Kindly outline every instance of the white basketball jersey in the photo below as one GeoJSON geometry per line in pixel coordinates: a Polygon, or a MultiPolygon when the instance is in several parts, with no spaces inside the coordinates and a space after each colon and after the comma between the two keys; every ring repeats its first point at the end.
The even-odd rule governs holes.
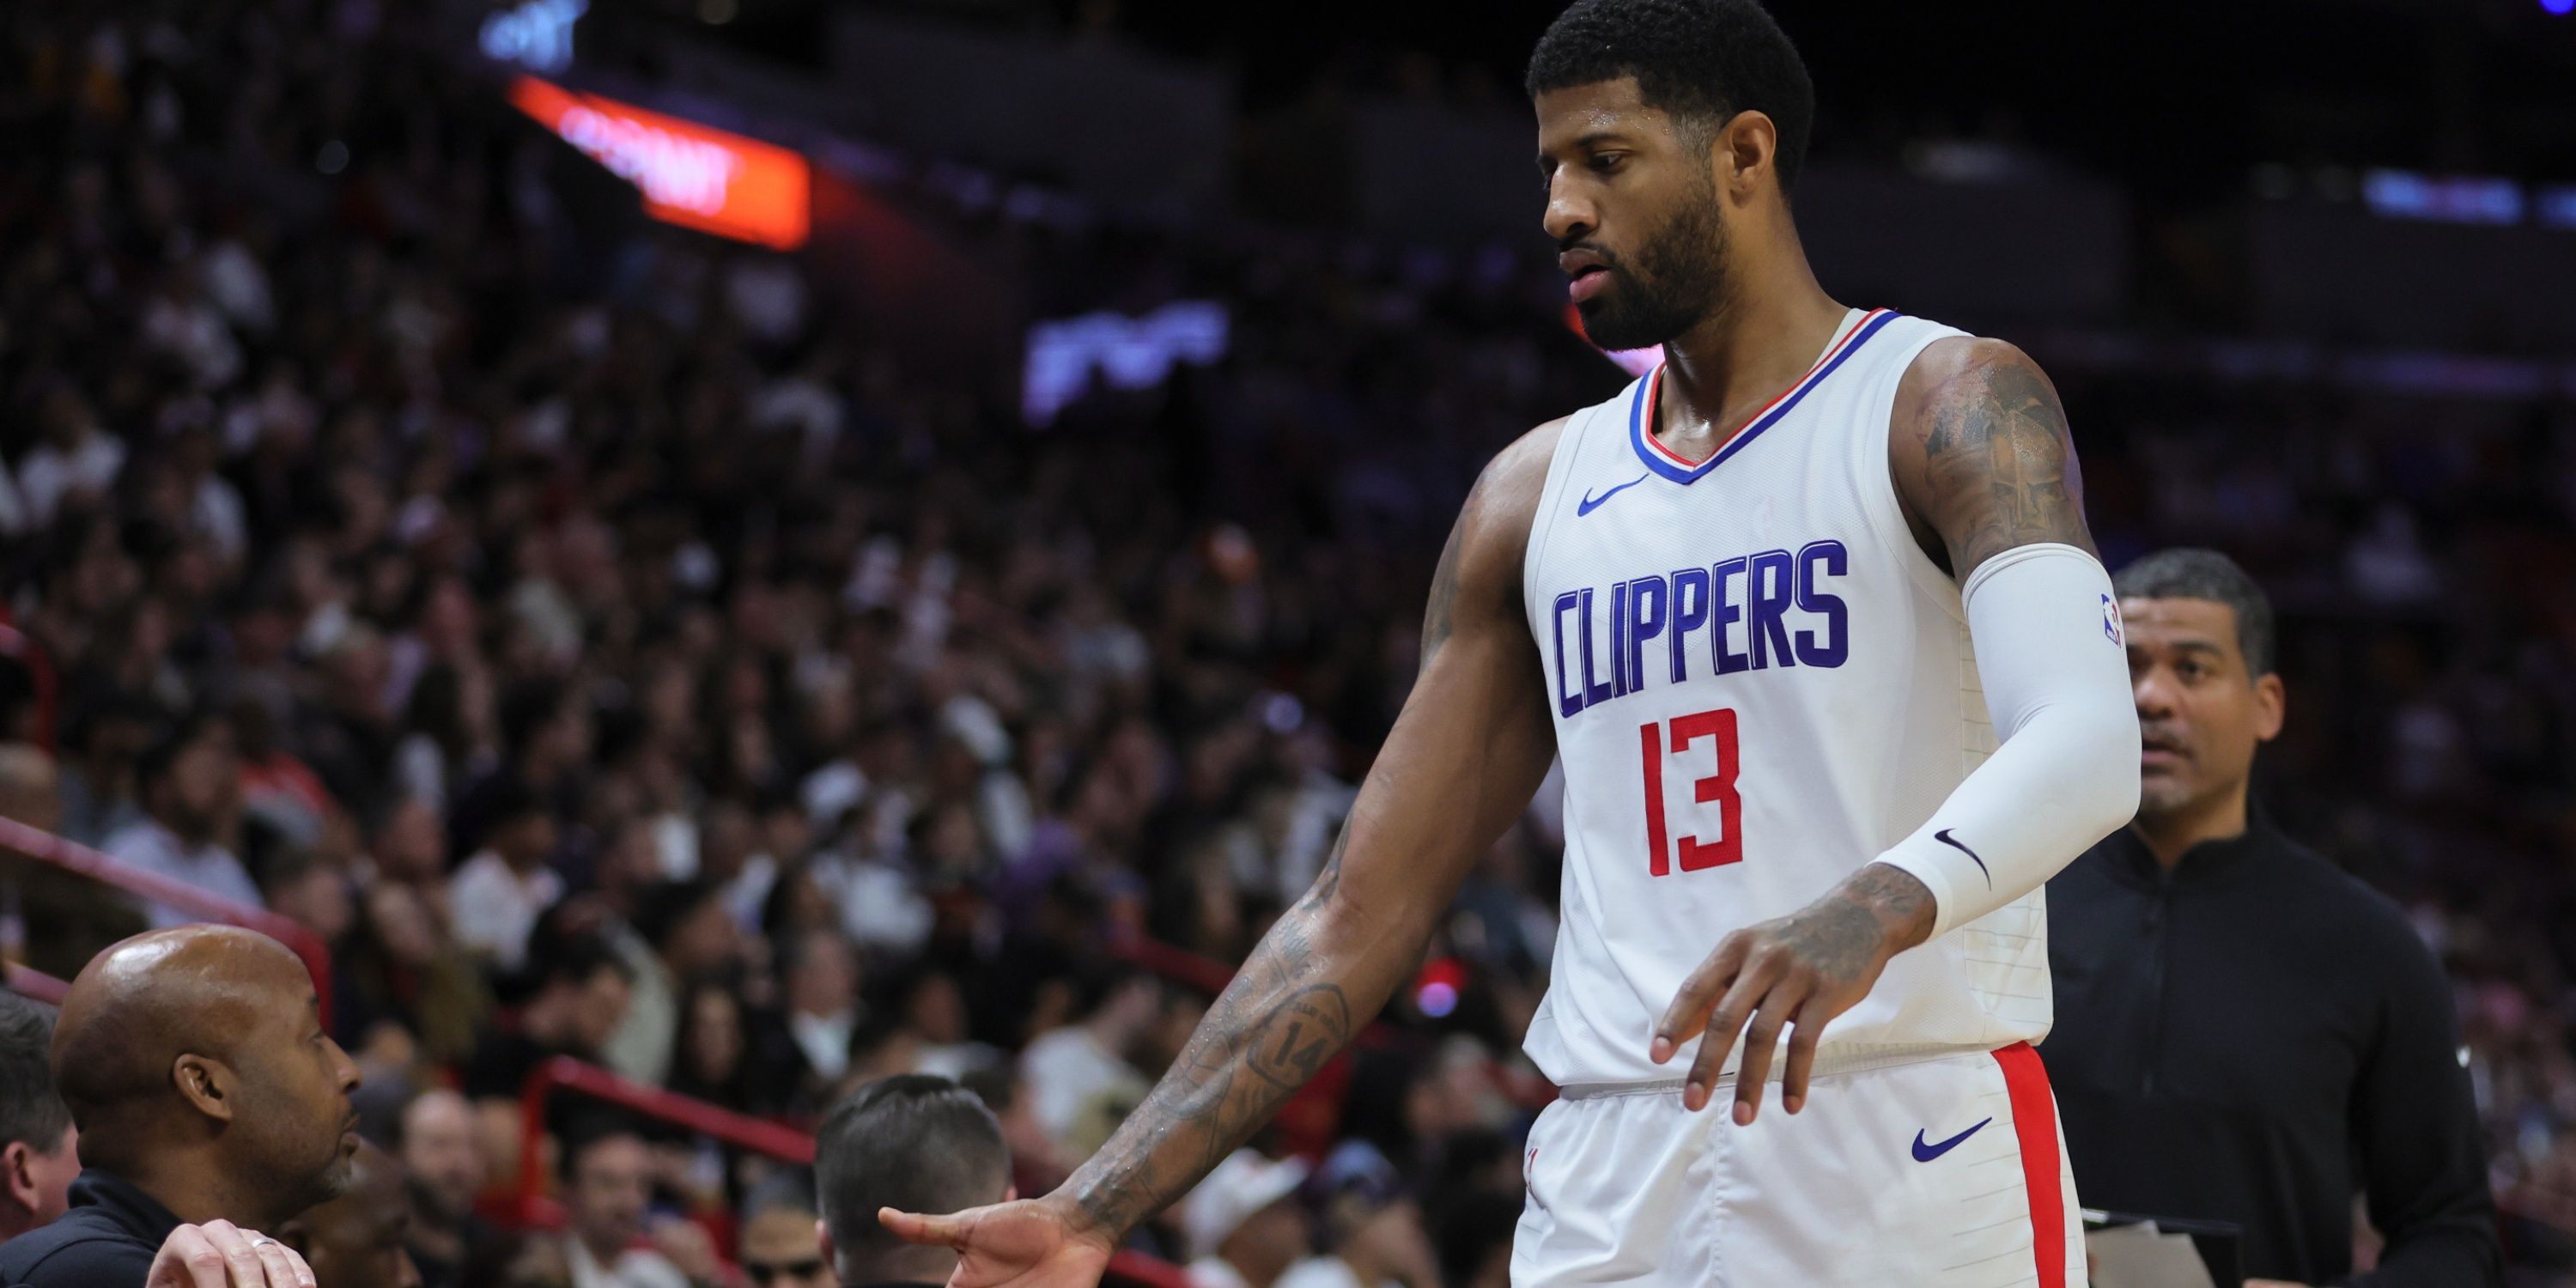
{"type": "MultiPolygon", "coordinates": [[[[1562,918],[1550,986],[1525,1043],[1540,1069],[1560,1085],[1664,1081],[1686,1072],[1695,1045],[1662,1067],[1647,1060],[1654,1025],[1686,976],[1730,931],[1798,910],[1915,830],[1994,746],[1957,585],[1917,547],[1900,508],[1887,459],[1892,405],[1901,376],[1926,344],[1961,331],[1884,311],[1852,311],[1809,373],[1702,463],[1668,452],[1652,434],[1661,369],[1564,425],[1527,545],[1524,593],[1550,692],[1565,783],[1562,918]]],[[[1819,1069],[1901,1060],[1943,1049],[1989,1049],[2044,1036],[2051,1019],[2043,894],[2035,891],[1998,912],[1895,958],[1867,998],[1831,1023],[1819,1052],[1819,1069]]]]}

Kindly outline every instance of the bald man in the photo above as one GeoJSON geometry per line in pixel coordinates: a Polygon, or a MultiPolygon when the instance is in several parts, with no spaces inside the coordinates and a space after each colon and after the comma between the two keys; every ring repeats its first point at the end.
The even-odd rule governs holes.
{"type": "MultiPolygon", "coordinates": [[[[358,1141],[350,1095],[359,1083],[354,1064],[323,1030],[313,986],[301,962],[274,939],[235,927],[188,926],[136,936],[101,952],[74,980],[58,1019],[52,1054],[55,1081],[80,1133],[83,1173],[73,1186],[66,1216],[0,1247],[0,1282],[28,1288],[143,1288],[157,1248],[177,1225],[223,1222],[268,1231],[346,1190],[358,1141]]],[[[251,1236],[264,1255],[277,1241],[251,1236]]]]}
{"type": "Polygon", "coordinates": [[[319,1288],[422,1288],[422,1276],[404,1248],[411,1216],[403,1168],[393,1157],[371,1145],[362,1145],[355,1157],[350,1187],[339,1197],[311,1209],[279,1230],[279,1237],[307,1258],[319,1288]]]}

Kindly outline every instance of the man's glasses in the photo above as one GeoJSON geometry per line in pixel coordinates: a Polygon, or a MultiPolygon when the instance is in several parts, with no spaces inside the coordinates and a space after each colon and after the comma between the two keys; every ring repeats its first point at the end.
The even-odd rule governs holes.
{"type": "Polygon", "coordinates": [[[769,1285],[775,1283],[802,1283],[811,1281],[823,1274],[826,1265],[819,1257],[801,1261],[775,1265],[745,1264],[744,1268],[755,1285],[769,1285]]]}

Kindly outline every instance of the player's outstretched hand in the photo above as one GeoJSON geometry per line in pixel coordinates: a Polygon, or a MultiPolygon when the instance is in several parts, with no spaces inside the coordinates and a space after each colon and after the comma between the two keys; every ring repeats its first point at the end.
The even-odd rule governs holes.
{"type": "Polygon", "coordinates": [[[1658,1026],[1648,1054],[1661,1065],[1694,1036],[1706,1034],[1685,1082],[1684,1103],[1692,1111],[1703,1109],[1740,1031],[1744,1042],[1732,1119],[1741,1126],[1754,1121],[1781,1031],[1792,1029],[1782,1084],[1782,1103],[1793,1114],[1803,1108],[1820,1035],[1829,1021],[1864,998],[1894,953],[1920,940],[1932,924],[1930,894],[1912,875],[1874,863],[1834,891],[1795,913],[1733,932],[1688,976],[1658,1026]]]}
{"type": "Polygon", "coordinates": [[[894,1234],[911,1243],[950,1246],[960,1254],[960,1262],[948,1288],[1096,1288],[1113,1251],[1111,1244],[1069,1213],[1068,1207],[1051,1197],[1016,1200],[945,1215],[922,1215],[881,1208],[878,1219],[894,1234]]]}
{"type": "Polygon", "coordinates": [[[175,1228],[164,1242],[149,1269],[145,1288],[316,1288],[317,1280],[308,1265],[293,1249],[259,1232],[239,1228],[219,1218],[202,1226],[183,1224],[175,1228]]]}

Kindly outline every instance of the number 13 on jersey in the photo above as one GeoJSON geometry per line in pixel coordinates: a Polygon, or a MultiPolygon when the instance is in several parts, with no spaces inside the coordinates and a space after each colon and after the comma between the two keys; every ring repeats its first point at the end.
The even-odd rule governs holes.
{"type": "Polygon", "coordinates": [[[1680,871],[1692,872],[1739,862],[1743,856],[1741,832],[1742,803],[1736,787],[1739,765],[1736,711],[1722,708],[1675,717],[1668,722],[1648,722],[1639,729],[1650,875],[1660,877],[1671,874],[1677,848],[1680,871]],[[1711,843],[1692,835],[1669,839],[1664,796],[1665,762],[1670,759],[1703,766],[1713,761],[1713,773],[1692,780],[1693,798],[1699,804],[1719,804],[1721,838],[1711,843]],[[1711,745],[1706,751],[1694,750],[1703,740],[1711,745]]]}

